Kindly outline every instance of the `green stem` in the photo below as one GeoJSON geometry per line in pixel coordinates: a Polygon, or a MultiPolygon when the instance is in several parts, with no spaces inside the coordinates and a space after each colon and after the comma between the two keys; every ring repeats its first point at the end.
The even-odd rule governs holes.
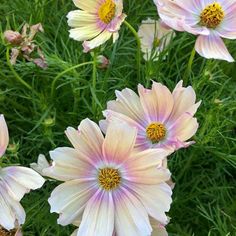
{"type": "MultiPolygon", "coordinates": [[[[93,61],[93,65],[92,80],[92,87],[94,91],[94,94],[96,90],[97,74],[97,58],[96,53],[94,50],[93,61]]],[[[96,102],[94,98],[93,98],[92,102],[92,106],[94,114],[95,114],[96,106],[96,102]]]]}
{"type": "Polygon", "coordinates": [[[63,71],[56,76],[53,81],[51,87],[51,98],[53,99],[55,91],[55,87],[56,83],[60,77],[61,77],[65,74],[69,72],[70,72],[70,71],[83,66],[91,64],[95,64],[94,63],[93,61],[88,61],[90,62],[85,62],[71,67],[63,71]]]}
{"type": "Polygon", "coordinates": [[[192,68],[192,66],[196,52],[195,47],[193,47],[188,63],[187,68],[184,74],[183,80],[185,85],[187,86],[188,80],[188,76],[189,78],[192,68]]]}
{"type": "Polygon", "coordinates": [[[7,47],[6,53],[6,57],[7,63],[11,71],[15,77],[19,82],[30,90],[32,91],[33,90],[31,86],[20,77],[14,69],[10,61],[9,47],[7,47]]]}
{"type": "Polygon", "coordinates": [[[124,23],[129,29],[133,34],[136,40],[137,44],[137,52],[136,56],[137,66],[137,75],[138,81],[140,81],[141,71],[140,72],[141,58],[141,42],[139,37],[135,29],[126,21],[124,21],[124,23]]]}

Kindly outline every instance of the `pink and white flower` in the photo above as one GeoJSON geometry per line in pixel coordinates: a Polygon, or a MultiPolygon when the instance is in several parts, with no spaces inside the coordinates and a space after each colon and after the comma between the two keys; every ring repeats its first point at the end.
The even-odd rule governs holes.
{"type": "Polygon", "coordinates": [[[222,39],[223,38],[232,39],[236,39],[236,0],[190,0],[186,1],[180,0],[154,0],[158,10],[161,19],[168,25],[174,29],[180,31],[186,31],[195,35],[198,35],[195,47],[196,51],[202,56],[206,58],[211,58],[225,60],[232,63],[234,60],[228,51],[222,39]]]}
{"type": "MultiPolygon", "coordinates": [[[[44,183],[44,179],[36,172],[29,168],[18,166],[10,166],[8,167],[0,168],[0,228],[2,227],[7,230],[13,229],[17,227],[25,222],[25,212],[23,208],[20,203],[20,201],[26,193],[27,193],[32,189],[36,189],[41,187],[44,183]]],[[[9,139],[7,126],[3,114],[0,117],[0,143],[1,157],[5,152],[6,148],[8,144],[9,139]]],[[[19,229],[17,232],[20,233],[19,229]]]]}
{"type": "Polygon", "coordinates": [[[74,232],[74,235],[81,236],[89,236],[93,235],[100,236],[124,236],[151,235],[152,229],[149,219],[149,215],[164,225],[169,221],[165,213],[169,210],[172,199],[171,198],[172,191],[169,185],[165,183],[170,177],[169,169],[163,168],[163,160],[170,152],[163,149],[153,149],[137,152],[134,148],[137,132],[136,128],[129,127],[126,123],[113,123],[109,124],[105,138],[97,125],[88,119],[82,121],[77,130],[70,127],[66,129],[66,134],[74,148],[62,147],[56,149],[49,153],[53,161],[52,166],[48,168],[47,173],[54,174],[55,178],[65,182],[54,189],[49,200],[51,207],[51,212],[55,212],[59,214],[58,223],[62,225],[74,224],[79,226],[78,231],[74,232]]]}
{"type": "Polygon", "coordinates": [[[172,93],[170,91],[167,87],[159,83],[153,81],[152,88],[150,89],[145,89],[142,85],[138,85],[138,95],[132,90],[127,88],[121,91],[116,91],[116,95],[117,99],[107,103],[107,109],[103,113],[107,120],[100,121],[100,126],[104,132],[106,132],[107,126],[110,122],[119,121],[126,122],[131,126],[136,127],[138,131],[136,143],[135,147],[142,150],[153,148],[171,148],[176,150],[183,147],[187,147],[194,142],[185,142],[195,134],[198,128],[198,124],[197,119],[193,117],[201,102],[195,103],[196,97],[195,92],[191,86],[186,88],[182,86],[182,81],[179,82],[172,93]]]}
{"type": "Polygon", "coordinates": [[[165,24],[159,20],[155,20],[148,18],[147,20],[143,20],[139,28],[138,33],[139,36],[141,41],[141,49],[144,54],[143,56],[146,61],[151,59],[155,60],[159,59],[158,58],[159,53],[163,51],[169,44],[171,40],[175,35],[174,31],[169,27],[165,24]]]}
{"type": "Polygon", "coordinates": [[[73,28],[70,31],[70,37],[78,41],[83,41],[84,53],[103,44],[113,36],[113,42],[115,42],[119,36],[118,31],[123,21],[125,20],[126,16],[123,12],[123,0],[73,0],[74,4],[82,10],[76,10],[72,11],[67,15],[68,21],[68,25],[73,28]]]}

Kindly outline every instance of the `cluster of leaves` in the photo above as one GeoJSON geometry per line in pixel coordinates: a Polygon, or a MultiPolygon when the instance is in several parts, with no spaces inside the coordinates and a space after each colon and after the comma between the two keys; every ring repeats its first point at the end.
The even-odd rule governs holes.
{"type": "MultiPolygon", "coordinates": [[[[103,47],[98,50],[110,60],[110,67],[105,70],[95,69],[92,64],[71,70],[70,68],[80,63],[92,61],[91,55],[82,53],[81,43],[69,39],[66,18],[66,13],[74,8],[72,1],[58,0],[7,0],[2,0],[0,6],[0,31],[1,35],[7,29],[20,30],[26,21],[31,24],[41,22],[46,33],[37,36],[36,40],[46,56],[48,67],[45,71],[37,67],[31,62],[22,61],[17,63],[14,68],[19,77],[32,86],[32,91],[18,82],[16,75],[10,68],[6,61],[6,47],[2,39],[0,46],[0,113],[5,115],[10,131],[11,143],[6,154],[4,161],[9,164],[19,163],[27,166],[36,160],[39,153],[46,153],[58,146],[70,146],[64,135],[65,128],[69,126],[77,126],[82,119],[88,117],[96,121],[102,118],[102,111],[106,106],[106,102],[115,97],[114,91],[128,87],[136,91],[138,82],[150,87],[150,81],[155,80],[173,88],[178,81],[183,78],[194,42],[194,37],[185,33],[179,33],[167,49],[169,54],[164,58],[164,51],[157,62],[141,62],[141,80],[137,82],[137,77],[135,56],[136,46],[135,39],[125,26],[121,27],[119,40],[113,45],[109,42],[103,47]],[[92,85],[92,76],[93,72],[97,78],[96,90],[92,85]],[[55,80],[55,90],[52,95],[53,85],[55,80]]],[[[185,150],[180,150],[171,157],[169,164],[173,179],[177,183],[174,190],[173,203],[169,215],[171,219],[167,229],[170,235],[189,236],[215,236],[236,235],[236,204],[235,200],[236,152],[236,76],[233,64],[220,61],[209,60],[196,56],[188,81],[195,89],[199,100],[203,100],[197,115],[200,126],[195,138],[196,144],[185,150]]],[[[26,236],[70,235],[72,231],[71,225],[65,228],[56,224],[56,214],[49,214],[49,207],[47,200],[56,183],[51,181],[46,183],[42,189],[31,193],[24,198],[23,202],[27,215],[26,223],[23,227],[26,236]]],[[[136,29],[142,20],[148,17],[157,18],[156,8],[151,0],[124,1],[126,18],[136,29]]],[[[236,50],[233,42],[229,42],[230,51],[236,58],[236,50]]]]}

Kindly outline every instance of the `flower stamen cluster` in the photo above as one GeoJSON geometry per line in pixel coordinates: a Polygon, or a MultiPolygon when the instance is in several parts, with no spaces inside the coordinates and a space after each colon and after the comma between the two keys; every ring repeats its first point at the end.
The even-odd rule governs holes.
{"type": "Polygon", "coordinates": [[[115,3],[111,0],[106,0],[100,7],[98,13],[98,15],[101,21],[107,24],[109,24],[111,22],[115,15],[115,11],[116,7],[115,3]]]}
{"type": "Polygon", "coordinates": [[[117,169],[111,168],[104,168],[99,170],[98,179],[100,185],[104,190],[109,191],[116,189],[119,185],[121,181],[121,177],[119,171],[117,169]]]}
{"type": "Polygon", "coordinates": [[[153,142],[151,143],[157,143],[165,138],[166,134],[166,129],[164,125],[160,123],[156,122],[154,123],[149,124],[147,128],[146,127],[146,132],[147,138],[151,141],[153,142]]]}
{"type": "Polygon", "coordinates": [[[225,15],[223,10],[220,4],[215,2],[215,3],[207,5],[203,11],[202,12],[200,16],[201,21],[201,25],[205,26],[209,28],[216,28],[222,21],[225,15]]]}

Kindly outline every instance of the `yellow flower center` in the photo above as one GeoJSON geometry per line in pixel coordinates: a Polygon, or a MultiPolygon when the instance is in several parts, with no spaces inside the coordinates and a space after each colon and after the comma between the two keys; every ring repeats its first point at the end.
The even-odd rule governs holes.
{"type": "Polygon", "coordinates": [[[166,129],[164,125],[160,123],[156,122],[154,123],[152,123],[147,126],[146,131],[147,138],[151,141],[153,142],[151,143],[157,143],[165,138],[166,134],[166,129]]]}
{"type": "Polygon", "coordinates": [[[112,20],[115,15],[115,10],[116,6],[114,2],[112,1],[114,0],[106,0],[100,7],[98,11],[98,15],[101,21],[107,24],[109,24],[112,20]]]}
{"type": "Polygon", "coordinates": [[[119,185],[121,181],[121,178],[120,173],[117,169],[111,168],[104,168],[99,170],[98,178],[100,186],[105,190],[109,191],[117,188],[119,185]]]}
{"type": "Polygon", "coordinates": [[[216,2],[213,3],[208,5],[207,5],[203,11],[202,12],[200,16],[201,22],[200,20],[201,25],[205,26],[209,28],[216,28],[222,21],[225,15],[225,14],[220,4],[216,2]]]}

